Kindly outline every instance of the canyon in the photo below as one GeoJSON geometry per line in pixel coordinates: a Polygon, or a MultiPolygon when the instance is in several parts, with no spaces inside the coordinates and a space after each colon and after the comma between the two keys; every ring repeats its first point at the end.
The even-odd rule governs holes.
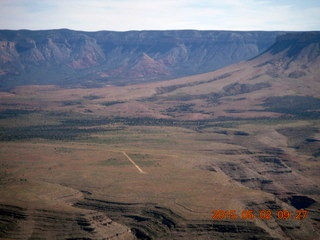
{"type": "Polygon", "coordinates": [[[0,155],[0,237],[6,239],[46,238],[51,239],[318,239],[320,226],[319,158],[320,154],[320,32],[314,32],[149,31],[135,32],[79,32],[67,30],[27,31],[3,31],[1,31],[0,155]],[[218,210],[229,213],[214,219],[214,212],[218,210]],[[302,210],[307,212],[305,217],[296,216],[302,210]],[[270,218],[263,214],[267,209],[271,212],[270,218]]]}

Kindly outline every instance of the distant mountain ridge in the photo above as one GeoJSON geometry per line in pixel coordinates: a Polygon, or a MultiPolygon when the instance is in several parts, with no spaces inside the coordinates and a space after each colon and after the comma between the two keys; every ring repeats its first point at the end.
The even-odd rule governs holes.
{"type": "Polygon", "coordinates": [[[118,32],[107,31],[93,32],[84,32],[61,29],[59,30],[51,30],[37,31],[21,30],[17,31],[5,30],[0,30],[0,88],[7,89],[18,85],[41,84],[96,86],[107,84],[114,84],[118,85],[156,80],[166,79],[213,71],[231,64],[252,58],[260,54],[270,47],[278,36],[285,32],[268,32],[258,31],[248,32],[226,31],[202,31],[190,30],[168,31],[140,31],[118,32]]]}

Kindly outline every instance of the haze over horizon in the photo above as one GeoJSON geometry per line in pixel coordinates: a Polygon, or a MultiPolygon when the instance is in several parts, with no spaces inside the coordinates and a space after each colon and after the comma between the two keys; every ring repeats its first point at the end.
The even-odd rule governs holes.
{"type": "Polygon", "coordinates": [[[181,0],[177,1],[169,0],[158,1],[136,0],[94,0],[90,1],[84,0],[55,1],[51,0],[40,1],[34,0],[27,1],[23,0],[1,0],[0,5],[0,29],[10,29],[14,30],[23,29],[38,30],[68,28],[75,30],[93,31],[106,30],[122,31],[135,30],[166,30],[187,29],[210,30],[262,30],[307,31],[320,30],[320,2],[316,0],[307,0],[303,1],[295,0],[246,0],[242,1],[232,0],[218,1],[196,0],[181,0]]]}

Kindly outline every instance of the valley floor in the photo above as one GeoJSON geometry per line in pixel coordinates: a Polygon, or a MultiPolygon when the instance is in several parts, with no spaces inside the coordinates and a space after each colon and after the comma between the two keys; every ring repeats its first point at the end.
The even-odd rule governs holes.
{"type": "Polygon", "coordinates": [[[15,136],[13,127],[10,132],[2,131],[1,135],[0,210],[0,237],[7,239],[31,239],[40,237],[60,239],[108,239],[113,237],[117,239],[185,239],[187,235],[193,239],[250,239],[254,236],[260,239],[315,239],[319,237],[319,213],[320,209],[319,178],[319,130],[320,122],[316,120],[279,120],[244,120],[214,121],[203,123],[174,126],[164,126],[115,123],[91,126],[73,126],[72,131],[65,126],[51,124],[34,129],[30,126],[15,136]],[[234,211],[239,216],[235,219],[229,215],[220,215],[220,219],[213,219],[215,210],[234,211]],[[297,209],[307,209],[307,217],[301,220],[295,219],[297,209]],[[269,210],[273,213],[270,219],[261,219],[260,210],[269,210]],[[279,219],[277,212],[287,210],[292,216],[288,219],[279,219]],[[254,215],[253,220],[241,214],[247,210],[252,210],[254,215]]]}

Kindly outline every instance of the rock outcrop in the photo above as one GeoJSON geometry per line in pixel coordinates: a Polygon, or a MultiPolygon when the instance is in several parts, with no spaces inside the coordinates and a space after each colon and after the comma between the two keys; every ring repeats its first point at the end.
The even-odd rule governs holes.
{"type": "Polygon", "coordinates": [[[83,85],[120,84],[165,79],[212,71],[234,63],[252,58],[264,51],[273,44],[276,38],[282,32],[246,32],[224,31],[198,31],[192,30],[170,31],[140,31],[118,32],[103,31],[97,32],[84,32],[63,29],[59,30],[35,31],[22,30],[18,31],[0,30],[0,88],[10,88],[18,85],[39,84],[75,85],[83,85]]]}

